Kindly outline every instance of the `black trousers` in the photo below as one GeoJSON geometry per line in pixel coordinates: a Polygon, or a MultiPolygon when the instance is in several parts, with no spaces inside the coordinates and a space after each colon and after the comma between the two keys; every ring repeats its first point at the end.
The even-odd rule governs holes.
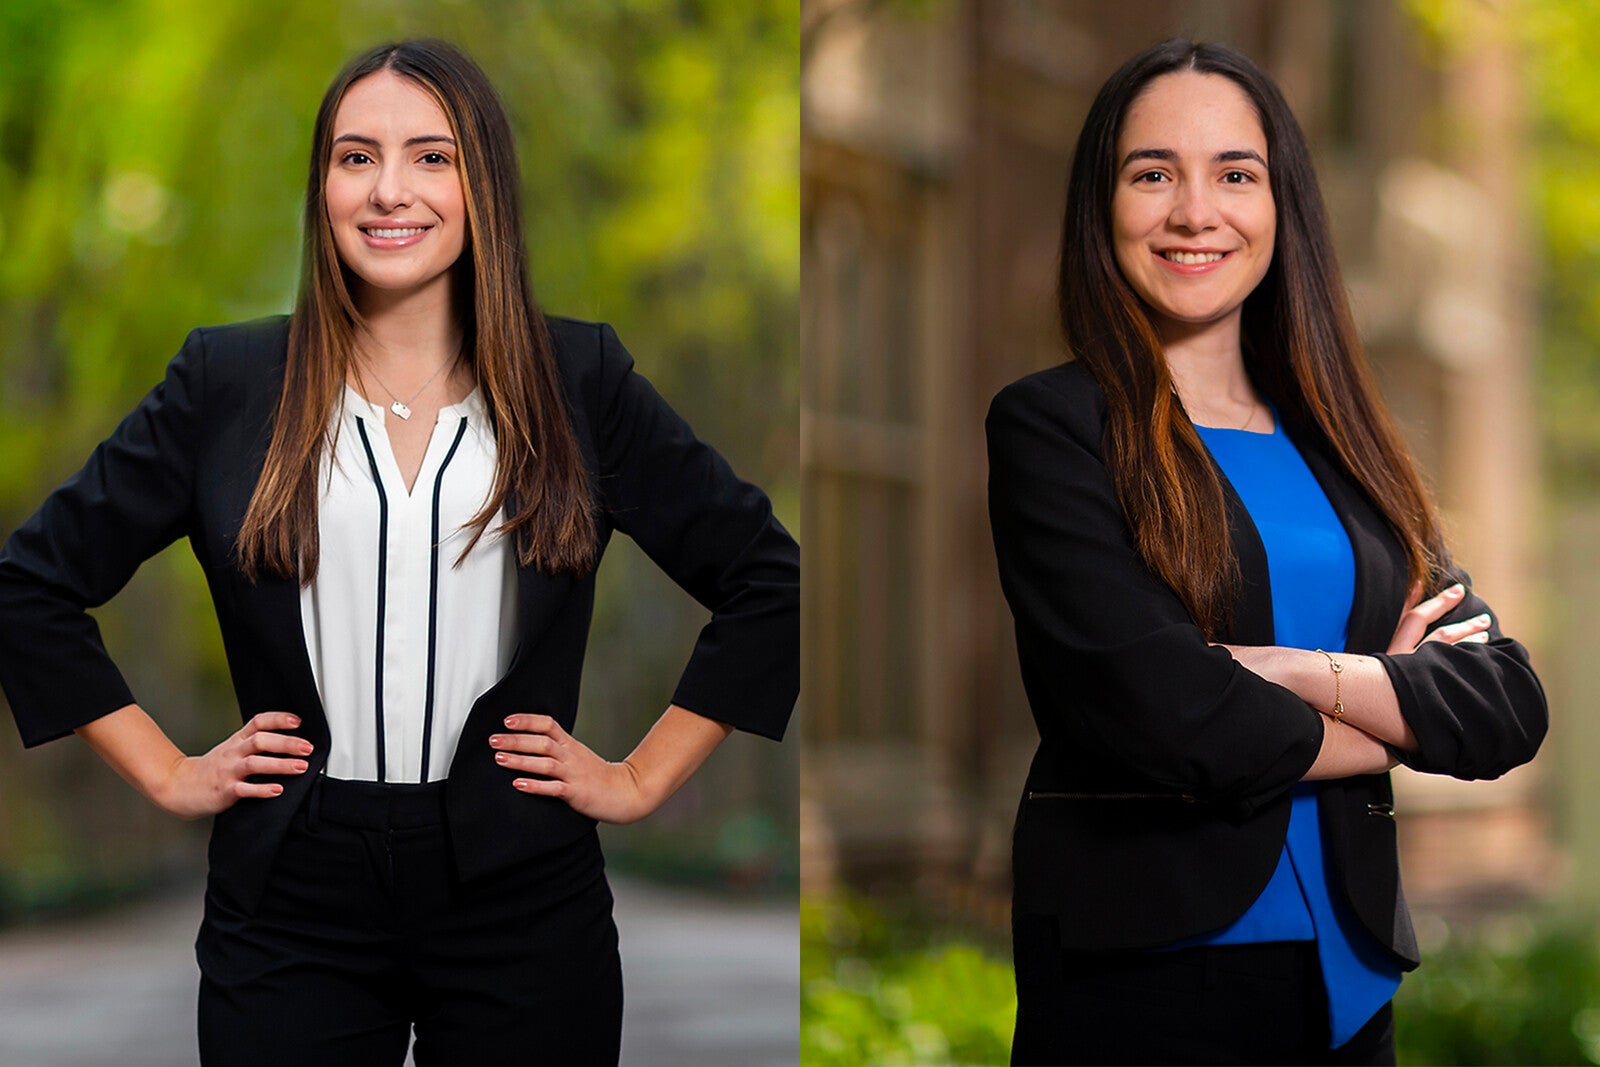
{"type": "Polygon", "coordinates": [[[616,1065],[620,1052],[622,983],[612,900],[596,835],[487,878],[463,884],[454,876],[440,785],[389,785],[321,780],[292,822],[257,912],[250,916],[211,884],[196,948],[202,976],[199,1001],[200,1054],[205,1067],[282,1066],[399,1067],[414,1031],[417,1066],[474,1064],[616,1065]]]}
{"type": "Polygon", "coordinates": [[[1013,922],[1018,1009],[1012,1056],[1013,1065],[1118,1064],[1395,1064],[1392,1010],[1387,1004],[1349,1042],[1330,1050],[1326,994],[1313,942],[1297,942],[1197,947],[1163,952],[1083,953],[1060,949],[1055,918],[1018,915],[1013,922]]]}

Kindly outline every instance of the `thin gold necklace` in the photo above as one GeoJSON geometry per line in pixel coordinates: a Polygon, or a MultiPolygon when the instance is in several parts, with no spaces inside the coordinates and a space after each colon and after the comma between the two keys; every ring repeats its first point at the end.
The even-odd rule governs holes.
{"type": "MultiPolygon", "coordinates": [[[[1259,406],[1253,402],[1248,415],[1244,423],[1234,429],[1237,431],[1243,431],[1248,429],[1253,423],[1259,411],[1259,406]]],[[[1182,398],[1174,382],[1172,386],[1172,393],[1182,404],[1182,398]]],[[[1186,412],[1188,405],[1184,405],[1186,412]]]]}
{"type": "Polygon", "coordinates": [[[374,379],[392,398],[390,410],[403,420],[409,420],[412,414],[411,404],[439,377],[440,373],[457,362],[461,353],[460,345],[450,359],[441,364],[408,401],[403,401],[379,377],[369,363],[365,369],[374,379]]]}

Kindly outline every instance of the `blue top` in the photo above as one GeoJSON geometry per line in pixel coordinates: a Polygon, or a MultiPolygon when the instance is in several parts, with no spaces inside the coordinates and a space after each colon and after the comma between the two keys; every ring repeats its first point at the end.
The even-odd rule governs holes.
{"type": "MultiPolygon", "coordinates": [[[[1243,502],[1259,534],[1268,559],[1275,642],[1282,647],[1343,651],[1355,587],[1354,557],[1346,531],[1309,468],[1278,422],[1271,434],[1197,426],[1203,442],[1243,502]]],[[[1290,822],[1284,851],[1268,884],[1252,906],[1231,925],[1182,943],[1186,945],[1315,940],[1328,997],[1331,1048],[1345,1044],[1396,992],[1402,971],[1349,909],[1324,862],[1316,783],[1300,783],[1293,790],[1290,822]]]]}

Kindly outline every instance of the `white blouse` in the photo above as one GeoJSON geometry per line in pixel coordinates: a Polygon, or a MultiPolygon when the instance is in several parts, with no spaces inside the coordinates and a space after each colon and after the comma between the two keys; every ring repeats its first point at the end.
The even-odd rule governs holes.
{"type": "Polygon", "coordinates": [[[315,580],[301,591],[301,613],[308,653],[332,736],[326,775],[341,779],[410,783],[445,779],[470,707],[507,671],[516,645],[516,572],[509,540],[494,533],[504,516],[498,513],[473,551],[458,566],[455,561],[471,536],[465,525],[486,501],[495,472],[496,447],[479,390],[441,409],[412,491],[407,492],[385,428],[386,410],[348,387],[335,419],[334,446],[324,461],[319,502],[320,565],[315,580]]]}

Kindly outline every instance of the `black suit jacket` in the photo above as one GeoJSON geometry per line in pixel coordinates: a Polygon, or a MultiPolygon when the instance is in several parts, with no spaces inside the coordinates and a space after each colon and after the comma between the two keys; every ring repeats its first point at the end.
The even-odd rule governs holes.
{"type": "MultiPolygon", "coordinates": [[[[1325,720],[1293,693],[1252,673],[1203,637],[1172,590],[1141,562],[1102,457],[1105,397],[1085,367],[1070,363],[1020,379],[995,397],[988,416],[989,506],[1002,586],[1014,615],[1022,676],[1042,740],[1028,776],[1014,835],[1015,913],[1058,916],[1063,947],[1095,950],[1155,947],[1223,926],[1242,914],[1265,887],[1282,851],[1290,813],[1290,791],[1318,754],[1325,720]]],[[[1532,758],[1548,726],[1545,699],[1522,646],[1502,634],[1496,621],[1487,644],[1427,643],[1411,655],[1380,656],[1420,747],[1404,761],[1420,770],[1469,778],[1492,778],[1532,758]]],[[[1323,836],[1345,897],[1367,928],[1409,968],[1419,958],[1400,884],[1391,786],[1386,773],[1323,783],[1319,805],[1323,836]]],[[[1347,652],[1383,653],[1401,614],[1408,581],[1401,545],[1360,491],[1342,475],[1312,434],[1286,426],[1348,532],[1355,558],[1356,585],[1347,652]]],[[[1234,607],[1234,644],[1272,645],[1274,635],[1266,553],[1244,506],[1223,477],[1231,537],[1244,579],[1234,607]]],[[[1490,610],[1472,594],[1439,625],[1490,610]]]]}
{"type": "MultiPolygon", "coordinates": [[[[86,611],[121,590],[141,561],[186,535],[209,581],[242,718],[267,710],[290,710],[302,718],[300,733],[316,746],[307,775],[285,777],[280,798],[241,801],[215,818],[210,851],[213,884],[253,910],[291,815],[328,757],[329,732],[305,648],[297,583],[270,577],[250,584],[235,566],[235,536],[261,471],[284,371],[287,318],[192,331],[161,382],[73,476],[16,530],[0,553],[0,679],[26,745],[45,743],[134,700],[86,611]]],[[[740,480],[632,368],[632,361],[608,326],[552,318],[555,354],[576,437],[596,486],[601,550],[615,529],[628,534],[681,586],[713,612],[671,700],[681,706],[745,730],[780,739],[798,692],[798,550],[759,489],[740,480]]],[[[460,740],[446,787],[448,818],[459,871],[467,879],[572,841],[594,825],[558,799],[522,795],[510,786],[512,774],[493,763],[487,740],[510,712],[545,713],[573,729],[595,580],[519,568],[519,643],[507,674],[475,703],[460,740]]]]}

